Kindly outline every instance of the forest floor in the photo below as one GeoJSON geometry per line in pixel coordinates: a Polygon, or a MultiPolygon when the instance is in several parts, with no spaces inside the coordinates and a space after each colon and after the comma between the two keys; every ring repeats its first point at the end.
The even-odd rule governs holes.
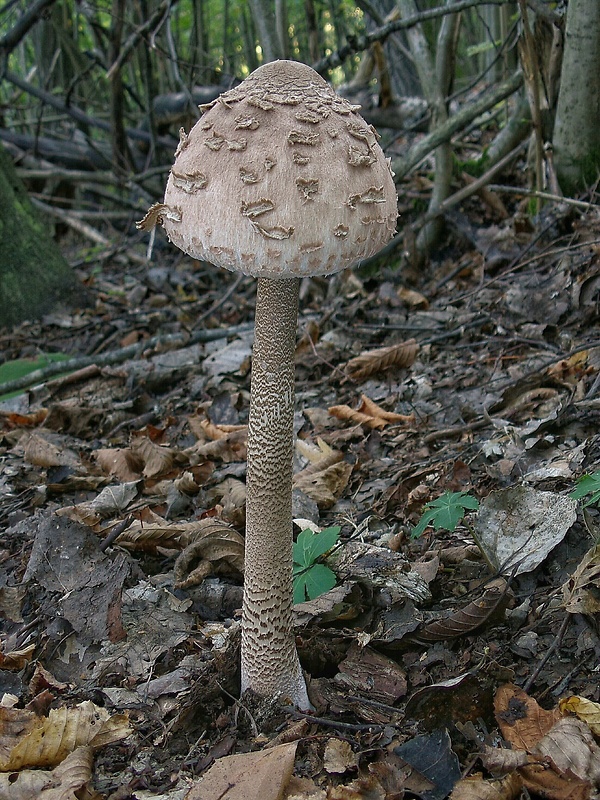
{"type": "Polygon", "coordinates": [[[600,214],[556,205],[532,219],[511,197],[506,220],[477,198],[451,217],[446,245],[422,272],[411,266],[408,243],[401,270],[394,254],[387,265],[302,283],[298,349],[294,514],[301,528],[341,526],[340,544],[326,560],[338,579],[334,590],[296,607],[297,643],[315,711],[309,714],[239,696],[239,629],[244,518],[245,444],[255,283],[192,261],[158,241],[149,267],[119,255],[99,265],[92,255],[78,259],[90,306],[0,332],[4,362],[52,353],[91,357],[81,369],[37,381],[0,404],[0,614],[2,620],[0,761],[1,797],[138,798],[396,800],[406,795],[434,799],[530,794],[558,799],[593,797],[600,781],[600,637],[600,529],[596,509],[571,497],[580,476],[600,470],[600,214]],[[430,508],[432,526],[411,537],[426,504],[445,497],[457,527],[430,508]]]}

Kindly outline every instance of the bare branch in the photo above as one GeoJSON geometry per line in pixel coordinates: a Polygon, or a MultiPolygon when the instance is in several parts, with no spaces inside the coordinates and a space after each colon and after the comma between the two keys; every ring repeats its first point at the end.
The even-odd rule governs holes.
{"type": "Polygon", "coordinates": [[[477,100],[461,109],[436,129],[413,146],[405,157],[395,159],[392,163],[392,167],[397,178],[402,178],[424,158],[440,144],[448,140],[458,131],[462,130],[481,114],[515,92],[523,84],[523,76],[521,72],[516,72],[507,79],[486,92],[477,100]]]}
{"type": "MultiPolygon", "coordinates": [[[[413,27],[420,23],[452,13],[483,5],[508,5],[513,0],[460,0],[450,6],[441,6],[425,10],[404,19],[394,20],[382,25],[366,35],[348,37],[348,43],[343,47],[317,62],[312,67],[321,74],[330,69],[339,66],[352,54],[366,50],[375,42],[385,40],[394,32],[413,27]]],[[[540,3],[535,0],[528,0],[528,3],[533,3],[537,9],[540,3]]]]}
{"type": "Polygon", "coordinates": [[[54,4],[57,0],[36,0],[20,18],[17,22],[0,40],[0,53],[5,64],[6,59],[9,54],[20,42],[41,16],[42,12],[47,8],[54,4]]]}

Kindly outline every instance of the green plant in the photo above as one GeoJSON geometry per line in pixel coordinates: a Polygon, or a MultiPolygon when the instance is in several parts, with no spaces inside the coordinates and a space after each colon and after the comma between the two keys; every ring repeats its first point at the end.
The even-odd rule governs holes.
{"type": "Polygon", "coordinates": [[[336,582],[336,576],[330,568],[317,561],[337,543],[341,527],[337,526],[324,529],[318,535],[307,529],[302,531],[293,546],[293,600],[294,604],[303,602],[307,599],[312,600],[334,587],[336,582]]]}
{"type": "Polygon", "coordinates": [[[446,492],[435,500],[425,505],[420,521],[412,530],[411,537],[416,538],[420,536],[428,526],[432,526],[436,531],[442,529],[452,532],[463,518],[467,510],[476,510],[479,506],[478,500],[465,492],[446,492]]]}
{"type": "MultiPolygon", "coordinates": [[[[43,354],[43,353],[34,358],[29,358],[17,359],[6,362],[0,366],[0,392],[4,383],[10,383],[38,370],[43,369],[52,363],[64,361],[69,359],[68,355],[61,353],[53,353],[43,354]]],[[[9,399],[22,393],[22,390],[0,394],[0,402],[9,399]]]]}
{"type": "Polygon", "coordinates": [[[577,500],[581,499],[589,495],[586,500],[582,503],[582,508],[597,504],[600,500],[600,471],[597,471],[590,475],[586,474],[580,477],[577,481],[577,486],[570,494],[571,498],[577,500]]]}

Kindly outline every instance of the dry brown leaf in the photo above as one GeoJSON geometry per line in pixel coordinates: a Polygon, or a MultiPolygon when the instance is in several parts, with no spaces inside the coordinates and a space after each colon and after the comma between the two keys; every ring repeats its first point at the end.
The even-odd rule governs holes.
{"type": "Polygon", "coordinates": [[[559,709],[563,714],[568,713],[574,714],[581,720],[587,724],[590,729],[596,736],[600,736],[600,703],[596,703],[580,696],[570,696],[559,701],[559,709]]]}
{"type": "Polygon", "coordinates": [[[600,785],[600,748],[596,743],[589,727],[581,720],[574,717],[563,717],[553,727],[540,741],[534,750],[534,754],[544,758],[550,759],[555,769],[567,777],[574,775],[584,781],[588,781],[593,785],[600,785]]]}
{"type": "Polygon", "coordinates": [[[226,565],[241,574],[243,573],[244,557],[244,539],[239,533],[218,519],[207,518],[196,523],[191,523],[193,527],[193,534],[190,528],[185,532],[193,538],[177,559],[174,568],[175,588],[187,588],[198,584],[218,567],[226,565]],[[194,570],[189,569],[195,561],[200,561],[194,570]]]}
{"type": "Polygon", "coordinates": [[[111,517],[123,515],[127,508],[138,496],[140,480],[106,486],[92,501],[80,503],[74,506],[65,506],[57,510],[56,514],[81,523],[97,531],[100,522],[111,517]]]}
{"type": "Polygon", "coordinates": [[[335,452],[330,446],[319,437],[318,436],[316,444],[314,444],[310,441],[298,438],[296,441],[296,448],[299,454],[308,460],[312,464],[317,464],[317,465],[334,452],[335,452]]]}
{"type": "Polygon", "coordinates": [[[465,606],[454,611],[442,618],[425,624],[417,628],[414,635],[420,641],[428,642],[443,641],[468,634],[475,630],[486,622],[496,611],[506,599],[507,583],[503,578],[497,578],[486,584],[477,600],[471,602],[465,606]]]}
{"type": "Polygon", "coordinates": [[[426,310],[429,306],[429,300],[422,294],[414,290],[408,289],[405,287],[400,287],[396,293],[399,299],[403,301],[407,305],[413,309],[417,309],[426,310]]]}
{"type": "Polygon", "coordinates": [[[299,489],[315,501],[321,511],[332,507],[342,494],[346,487],[353,469],[351,464],[343,461],[339,461],[318,471],[310,472],[306,470],[296,475],[293,482],[294,488],[299,489]]]}
{"type": "Polygon", "coordinates": [[[376,418],[353,409],[346,405],[337,405],[328,408],[328,413],[333,416],[341,420],[351,422],[356,425],[365,425],[371,428],[378,429],[383,429],[388,423],[384,420],[380,418],[376,418]]]}
{"type": "Polygon", "coordinates": [[[350,745],[347,741],[335,738],[332,738],[327,741],[324,752],[323,761],[323,767],[329,774],[340,774],[352,769],[356,769],[358,765],[357,758],[350,745]]]}
{"type": "Polygon", "coordinates": [[[0,616],[13,622],[23,622],[22,611],[23,600],[28,592],[24,584],[18,586],[8,586],[0,587],[0,616]]]}
{"type": "Polygon", "coordinates": [[[308,477],[313,476],[320,473],[343,460],[343,453],[340,451],[330,449],[329,453],[323,456],[322,458],[311,463],[301,471],[295,474],[294,478],[294,482],[303,480],[308,477]]]}
{"type": "Polygon", "coordinates": [[[450,796],[450,800],[515,800],[521,792],[523,785],[522,778],[518,772],[514,772],[498,780],[485,780],[479,775],[475,775],[459,780],[455,785],[450,796]]]}
{"type": "Polygon", "coordinates": [[[545,765],[536,765],[521,768],[520,773],[525,787],[531,793],[546,800],[589,800],[591,792],[589,782],[580,779],[573,775],[565,776],[559,774],[545,765]]]}
{"type": "Polygon", "coordinates": [[[96,530],[101,522],[102,518],[96,511],[90,509],[88,502],[73,506],[65,506],[56,510],[56,514],[96,530]]]}
{"type": "Polygon", "coordinates": [[[565,609],[570,613],[594,614],[600,612],[600,543],[591,548],[584,556],[574,573],[562,586],[563,601],[565,609]]]}
{"type": "Polygon", "coordinates": [[[144,466],[143,461],[128,448],[106,448],[97,450],[94,454],[95,459],[102,470],[107,474],[112,475],[122,481],[127,482],[135,481],[140,479],[144,466]]]}
{"type": "Polygon", "coordinates": [[[130,451],[141,460],[144,466],[142,473],[145,478],[155,478],[171,471],[177,462],[181,462],[186,459],[176,449],[157,444],[146,437],[138,437],[132,440],[130,451]]]}
{"type": "Polygon", "coordinates": [[[327,794],[327,800],[385,800],[386,793],[381,785],[375,775],[369,775],[359,777],[347,785],[341,786],[329,787],[327,794]]]}
{"type": "Polygon", "coordinates": [[[194,465],[207,460],[218,460],[228,463],[246,460],[247,454],[247,426],[239,426],[239,429],[233,431],[225,434],[216,440],[205,442],[199,442],[182,452],[189,458],[190,464],[194,465]]]}
{"type": "Polygon", "coordinates": [[[178,491],[187,496],[194,496],[198,494],[200,487],[196,481],[194,475],[190,472],[185,470],[181,475],[174,479],[173,484],[178,491]]]}
{"type": "Polygon", "coordinates": [[[384,420],[388,423],[412,423],[416,420],[414,414],[408,415],[404,415],[386,411],[365,395],[361,394],[361,402],[358,411],[384,420]]]}
{"type": "Polygon", "coordinates": [[[414,338],[399,344],[363,352],[358,356],[347,362],[346,367],[347,374],[356,381],[363,381],[370,376],[387,370],[393,367],[404,368],[410,367],[415,361],[419,348],[414,338]]]}
{"type": "Polygon", "coordinates": [[[236,527],[240,528],[244,525],[246,508],[246,483],[235,478],[229,477],[213,488],[207,495],[209,500],[213,502],[220,501],[222,508],[221,518],[230,523],[236,527]]]}
{"type": "Polygon", "coordinates": [[[44,422],[48,414],[48,409],[42,408],[26,414],[22,414],[15,412],[0,411],[0,417],[5,419],[12,425],[16,427],[36,427],[44,422]]]}
{"type": "Polygon", "coordinates": [[[51,709],[47,717],[38,717],[34,712],[21,709],[0,707],[0,771],[16,771],[24,767],[45,767],[57,765],[79,746],[100,747],[125,738],[131,733],[127,715],[121,714],[110,716],[109,712],[88,700],[73,708],[51,709]]]}
{"type": "Polygon", "coordinates": [[[0,669],[12,671],[17,671],[22,669],[31,662],[36,646],[34,643],[22,649],[5,653],[0,652],[0,669]]]}
{"type": "Polygon", "coordinates": [[[24,458],[28,463],[45,468],[57,466],[65,466],[76,467],[80,465],[80,461],[76,454],[71,450],[67,448],[61,448],[35,433],[25,435],[20,442],[24,447],[24,458]]]}
{"type": "Polygon", "coordinates": [[[204,435],[205,439],[216,441],[223,438],[232,433],[247,431],[247,425],[238,425],[214,424],[208,420],[202,420],[200,423],[200,427],[204,435]]]}
{"type": "Polygon", "coordinates": [[[230,800],[280,800],[291,777],[294,766],[297,741],[256,752],[227,756],[217,759],[186,795],[185,800],[230,800]]]}
{"type": "Polygon", "coordinates": [[[502,747],[493,747],[484,744],[480,756],[482,764],[488,771],[496,775],[505,775],[513,772],[520,767],[525,766],[536,761],[530,754],[523,750],[513,750],[502,747]]]}
{"type": "Polygon", "coordinates": [[[293,774],[284,793],[282,800],[327,800],[326,794],[325,790],[319,788],[313,780],[309,778],[299,777],[293,774]]]}
{"type": "Polygon", "coordinates": [[[93,749],[90,747],[79,747],[64,758],[60,764],[52,770],[22,770],[17,773],[0,773],[0,797],[5,800],[72,800],[80,796],[78,792],[92,779],[93,749]]]}
{"type": "Polygon", "coordinates": [[[562,716],[558,709],[547,711],[541,708],[535,700],[519,687],[512,684],[503,684],[497,691],[494,701],[495,715],[504,739],[515,748],[531,752],[545,735],[562,716]]]}
{"type": "Polygon", "coordinates": [[[415,420],[414,414],[408,415],[397,414],[386,411],[363,394],[359,408],[355,410],[346,405],[333,406],[328,409],[328,413],[336,418],[377,429],[383,429],[388,425],[393,423],[412,424],[415,420]]]}

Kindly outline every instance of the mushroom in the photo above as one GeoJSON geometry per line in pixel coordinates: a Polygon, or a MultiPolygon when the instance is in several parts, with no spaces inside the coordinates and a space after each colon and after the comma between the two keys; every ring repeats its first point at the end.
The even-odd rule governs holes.
{"type": "Polygon", "coordinates": [[[172,242],[193,257],[258,278],[248,434],[247,498],[244,594],[242,620],[242,691],[250,689],[263,696],[286,695],[299,709],[311,708],[292,630],[292,477],[295,351],[299,285],[301,277],[332,274],[376,253],[396,232],[397,197],[390,166],[378,144],[376,132],[357,113],[358,108],[339,96],[314,70],[301,63],[283,60],[263,64],[240,84],[201,109],[204,113],[188,135],[182,130],[163,203],[154,205],[139,225],[145,229],[160,221],[172,242]]]}

